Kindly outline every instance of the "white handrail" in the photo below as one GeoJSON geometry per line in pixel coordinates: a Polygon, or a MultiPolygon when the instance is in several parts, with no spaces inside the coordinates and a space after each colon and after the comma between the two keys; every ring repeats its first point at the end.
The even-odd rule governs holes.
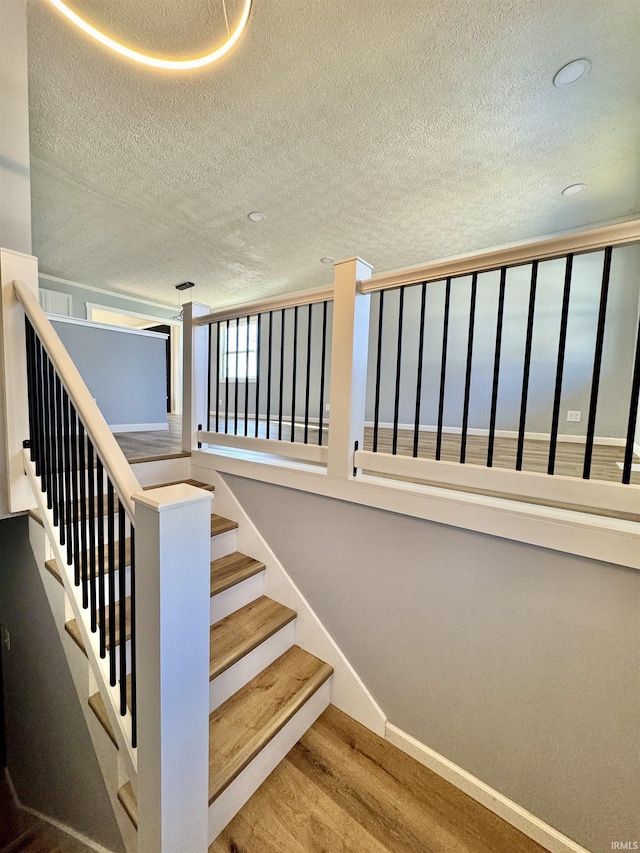
{"type": "Polygon", "coordinates": [[[334,296],[334,291],[332,286],[331,288],[301,291],[263,299],[250,303],[245,303],[224,308],[193,319],[194,325],[205,325],[230,319],[235,319],[266,312],[279,310],[332,300],[334,296]]]}
{"type": "Polygon", "coordinates": [[[619,246],[640,241],[640,220],[635,220],[531,242],[434,261],[421,266],[399,271],[380,274],[360,283],[359,293],[370,293],[410,284],[441,280],[448,277],[461,276],[494,269],[564,256],[569,253],[581,253],[598,250],[610,246],[619,246]]]}
{"type": "Polygon", "coordinates": [[[126,512],[133,522],[135,515],[135,508],[131,496],[142,491],[141,486],[89,391],[76,366],[66,350],[59,337],[26,283],[15,279],[13,285],[16,296],[49,357],[97,453],[101,460],[126,512]]]}

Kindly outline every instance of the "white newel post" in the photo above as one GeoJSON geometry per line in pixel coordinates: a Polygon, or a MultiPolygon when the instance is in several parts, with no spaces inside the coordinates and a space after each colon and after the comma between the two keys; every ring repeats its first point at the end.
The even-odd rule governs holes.
{"type": "Polygon", "coordinates": [[[25,330],[24,312],[17,299],[13,285],[14,280],[23,280],[38,299],[38,265],[36,257],[5,249],[0,249],[0,259],[2,354],[5,393],[4,400],[6,423],[6,433],[7,479],[10,512],[18,512],[34,507],[35,503],[24,469],[23,460],[23,442],[29,435],[25,330]]]}
{"type": "Polygon", "coordinates": [[[210,532],[212,494],[189,485],[181,484],[147,491],[135,495],[136,619],[138,731],[138,764],[137,785],[139,853],[206,853],[208,828],[209,736],[210,532]]]}
{"type": "Polygon", "coordinates": [[[209,326],[193,325],[193,319],[210,313],[209,306],[193,302],[183,305],[183,415],[182,446],[184,451],[189,452],[197,447],[197,438],[198,424],[203,424],[203,429],[207,430],[207,416],[208,348],[209,326]]]}
{"type": "Polygon", "coordinates": [[[355,441],[361,450],[363,446],[366,391],[370,304],[370,295],[359,294],[356,282],[371,279],[372,266],[359,258],[351,258],[335,263],[332,345],[328,459],[327,466],[328,475],[348,479],[353,477],[353,457],[355,441]]]}

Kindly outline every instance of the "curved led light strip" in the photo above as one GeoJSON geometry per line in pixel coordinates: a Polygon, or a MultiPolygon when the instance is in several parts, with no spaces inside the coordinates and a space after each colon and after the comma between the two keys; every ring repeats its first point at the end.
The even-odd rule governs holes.
{"type": "Polygon", "coordinates": [[[247,24],[251,10],[252,0],[244,0],[244,5],[238,25],[221,46],[211,53],[197,58],[185,60],[171,60],[147,55],[136,51],[121,44],[98,30],[75,13],[61,0],[50,0],[48,1],[78,27],[93,38],[114,51],[128,58],[140,63],[155,67],[172,70],[185,70],[204,67],[220,59],[232,49],[241,36],[247,24]]]}

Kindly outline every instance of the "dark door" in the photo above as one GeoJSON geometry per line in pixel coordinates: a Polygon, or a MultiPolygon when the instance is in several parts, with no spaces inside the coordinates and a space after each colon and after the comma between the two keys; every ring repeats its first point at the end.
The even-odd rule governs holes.
{"type": "MultiPolygon", "coordinates": [[[[168,337],[166,341],[166,409],[167,413],[171,413],[171,354],[170,337],[168,337]]],[[[157,332],[170,335],[170,327],[167,325],[159,325],[157,326],[146,328],[147,331],[157,332]]]]}

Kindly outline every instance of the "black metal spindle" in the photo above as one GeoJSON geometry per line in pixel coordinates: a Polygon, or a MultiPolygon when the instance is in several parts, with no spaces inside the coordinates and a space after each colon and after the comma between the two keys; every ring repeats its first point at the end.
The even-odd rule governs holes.
{"type": "Polygon", "coordinates": [[[137,745],[137,701],[136,660],[136,584],[135,561],[135,530],[132,525],[130,535],[130,548],[131,552],[130,561],[130,619],[131,631],[130,654],[130,673],[131,671],[129,702],[132,719],[132,745],[135,749],[137,745]]]}
{"type": "Polygon", "coordinates": [[[631,476],[634,445],[638,411],[638,406],[640,395],[640,322],[639,324],[636,342],[635,358],[631,389],[629,413],[623,470],[622,483],[629,484],[631,476]]]}
{"type": "Polygon", "coordinates": [[[207,368],[207,404],[206,419],[207,431],[211,431],[211,384],[212,380],[211,373],[212,338],[212,324],[208,324],[208,345],[207,368]]]}
{"type": "Polygon", "coordinates": [[[224,433],[228,434],[228,428],[229,410],[228,406],[229,400],[229,343],[230,321],[228,318],[226,321],[226,341],[225,364],[225,428],[224,433]]]}
{"type": "Polygon", "coordinates": [[[311,359],[312,331],[312,310],[313,306],[310,302],[308,306],[307,319],[307,341],[306,364],[305,393],[304,435],[303,441],[305,445],[308,443],[309,414],[310,400],[310,381],[311,359]]]}
{"type": "Polygon", "coordinates": [[[41,491],[45,492],[46,488],[47,472],[46,444],[45,440],[46,428],[46,418],[44,398],[45,386],[45,374],[43,358],[44,352],[40,341],[36,336],[36,347],[34,355],[35,364],[36,386],[36,400],[38,412],[39,430],[37,438],[38,442],[38,454],[40,462],[41,491]]]}
{"type": "Polygon", "coordinates": [[[41,389],[41,377],[38,372],[37,351],[37,339],[32,326],[27,320],[28,326],[30,330],[30,365],[32,384],[33,422],[33,432],[31,436],[31,444],[32,458],[34,461],[36,476],[40,477],[41,469],[40,440],[42,428],[41,423],[41,411],[39,403],[39,392],[41,389]]]}
{"type": "Polygon", "coordinates": [[[71,565],[73,561],[73,525],[71,459],[71,434],[70,423],[71,419],[69,398],[65,389],[63,389],[62,396],[63,434],[63,448],[65,483],[65,516],[67,529],[66,536],[67,564],[71,565]]]}
{"type": "Polygon", "coordinates": [[[115,532],[115,521],[114,488],[108,476],[107,479],[107,548],[108,570],[108,638],[110,681],[111,686],[115,686],[117,681],[116,666],[116,610],[115,587],[115,555],[116,551],[115,532]]]}
{"type": "Polygon", "coordinates": [[[601,367],[608,295],[612,255],[612,247],[607,247],[604,254],[603,269],[595,347],[590,401],[583,470],[583,479],[589,479],[590,475],[594,440],[601,367]]]}
{"type": "Polygon", "coordinates": [[[384,301],[385,291],[381,290],[379,298],[378,328],[376,364],[375,394],[374,407],[373,442],[373,452],[377,452],[378,444],[379,422],[380,395],[381,377],[382,353],[383,318],[384,312],[384,301]]]}
{"type": "Polygon", "coordinates": [[[538,261],[534,260],[532,264],[530,284],[527,325],[524,358],[520,412],[516,461],[516,470],[522,471],[524,447],[526,418],[530,373],[533,334],[538,270],[538,261]]]}
{"type": "Polygon", "coordinates": [[[244,436],[248,436],[248,419],[249,381],[250,359],[249,360],[250,326],[251,318],[249,315],[246,320],[245,363],[245,383],[244,406],[244,436]]]}
{"type": "Polygon", "coordinates": [[[441,365],[437,429],[435,459],[439,461],[441,457],[443,426],[445,395],[446,369],[448,342],[448,334],[450,303],[451,279],[449,276],[446,280],[443,325],[442,347],[441,352],[441,365]]]}
{"type": "Polygon", "coordinates": [[[73,558],[74,568],[74,582],[76,586],[80,586],[80,542],[79,519],[79,493],[78,470],[77,416],[72,403],[70,402],[71,471],[72,513],[73,558]]]}
{"type": "Polygon", "coordinates": [[[500,279],[496,331],[496,335],[494,357],[493,380],[487,458],[487,466],[492,468],[495,442],[495,433],[499,384],[499,376],[503,323],[506,280],[506,267],[502,267],[500,271],[500,279]]]}
{"type": "Polygon", "coordinates": [[[294,306],[294,330],[292,356],[292,389],[291,412],[291,432],[290,441],[295,442],[295,424],[296,402],[297,368],[298,329],[298,306],[294,306]]]}
{"type": "Polygon", "coordinates": [[[97,510],[98,524],[97,529],[98,585],[98,604],[100,636],[100,655],[102,659],[106,656],[106,610],[105,569],[105,541],[104,480],[104,469],[101,459],[97,455],[96,462],[96,476],[97,510]]]}
{"type": "Polygon", "coordinates": [[[80,502],[79,511],[80,515],[81,567],[82,591],[82,599],[84,608],[88,607],[88,591],[87,528],[87,505],[86,482],[88,476],[93,476],[93,472],[88,471],[86,465],[86,457],[85,430],[82,421],[79,421],[78,428],[79,463],[80,483],[80,502]]]}
{"type": "Polygon", "coordinates": [[[272,358],[273,326],[273,312],[270,310],[269,315],[268,353],[267,374],[267,390],[266,413],[266,438],[270,439],[270,425],[271,403],[272,373],[272,358]]]}
{"type": "Polygon", "coordinates": [[[396,358],[396,369],[395,386],[394,409],[393,431],[392,440],[392,452],[395,456],[397,452],[400,391],[402,351],[403,324],[404,314],[404,302],[405,286],[401,286],[399,294],[398,321],[398,336],[396,358]]]}
{"type": "Polygon", "coordinates": [[[565,355],[571,283],[573,259],[573,254],[568,254],[566,260],[565,274],[559,340],[552,420],[550,438],[550,447],[547,471],[549,475],[554,475],[557,444],[563,374],[565,355]]]}
{"type": "Polygon", "coordinates": [[[256,333],[256,376],[255,399],[255,424],[254,437],[258,437],[259,433],[259,413],[260,391],[261,352],[261,328],[262,314],[257,314],[256,333]]]}
{"type": "Polygon", "coordinates": [[[283,405],[284,375],[284,363],[285,341],[285,309],[282,309],[281,314],[280,356],[279,373],[279,402],[278,425],[278,440],[282,440],[283,405]]]}
{"type": "Polygon", "coordinates": [[[48,364],[49,383],[48,381],[48,399],[50,431],[49,435],[51,459],[51,495],[53,522],[55,526],[59,526],[58,478],[58,470],[59,466],[57,453],[58,447],[56,433],[56,424],[57,418],[55,396],[55,371],[52,363],[49,359],[48,364]]]}
{"type": "Polygon", "coordinates": [[[65,476],[64,453],[63,423],[62,402],[62,384],[56,372],[54,389],[55,397],[56,421],[56,441],[57,449],[56,454],[58,462],[56,475],[57,479],[58,508],[60,525],[59,534],[61,547],[65,545],[66,537],[65,512],[66,507],[65,494],[65,476]]]}
{"type": "Polygon", "coordinates": [[[414,426],[413,453],[413,457],[418,457],[421,402],[424,344],[424,337],[426,310],[426,295],[427,283],[423,282],[421,286],[421,302],[419,328],[419,340],[416,389],[414,426]]]}
{"type": "Polygon", "coordinates": [[[236,318],[235,333],[235,371],[234,394],[234,435],[238,435],[238,411],[239,389],[238,381],[239,359],[239,318],[236,318]]]}
{"type": "Polygon", "coordinates": [[[48,510],[52,508],[52,487],[51,487],[53,464],[51,454],[51,417],[49,387],[49,361],[47,356],[43,349],[42,357],[43,399],[44,425],[43,435],[44,441],[44,477],[42,483],[42,491],[46,493],[47,505],[48,510]]]}
{"type": "Polygon", "coordinates": [[[127,613],[126,600],[126,518],[124,508],[118,498],[118,594],[119,606],[118,610],[119,622],[118,628],[119,636],[119,658],[120,700],[120,715],[125,715],[127,710],[126,701],[126,617],[127,613]]]}
{"type": "Polygon", "coordinates": [[[35,382],[33,362],[33,331],[28,319],[25,314],[25,333],[26,347],[27,381],[28,414],[29,432],[29,450],[30,460],[33,462],[35,458],[35,438],[36,434],[35,419],[35,382]]]}
{"type": "Polygon", "coordinates": [[[323,303],[322,332],[321,359],[321,365],[319,401],[319,430],[318,443],[320,447],[323,443],[324,401],[325,379],[326,345],[327,331],[327,323],[328,303],[325,299],[323,303]]]}
{"type": "Polygon", "coordinates": [[[476,303],[477,293],[477,282],[478,274],[473,272],[471,285],[467,348],[466,363],[465,384],[463,404],[463,412],[461,438],[460,459],[460,463],[464,464],[466,460],[466,453],[469,412],[472,367],[476,303]]]}
{"type": "Polygon", "coordinates": [[[95,456],[94,447],[90,439],[87,439],[87,461],[88,477],[87,481],[88,489],[87,501],[88,517],[88,564],[89,586],[89,602],[91,626],[91,631],[96,632],[97,591],[96,586],[96,523],[103,524],[103,518],[96,518],[95,471],[95,456]]]}
{"type": "Polygon", "coordinates": [[[220,394],[219,386],[220,384],[220,352],[221,344],[220,323],[219,320],[216,324],[216,369],[215,373],[216,377],[215,415],[215,431],[219,433],[219,416],[220,394]]]}

